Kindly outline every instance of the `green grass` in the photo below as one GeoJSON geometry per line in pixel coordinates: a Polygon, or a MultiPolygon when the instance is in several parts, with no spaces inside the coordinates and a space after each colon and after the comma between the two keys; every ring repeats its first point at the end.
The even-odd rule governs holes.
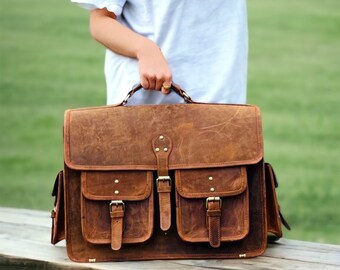
{"type": "Polygon", "coordinates": [[[0,125],[1,130],[0,143],[0,205],[28,208],[50,209],[52,201],[50,197],[50,192],[56,172],[63,166],[62,153],[62,141],[61,132],[64,110],[70,107],[91,106],[105,103],[105,85],[103,79],[102,68],[104,52],[101,47],[91,40],[88,31],[87,12],[66,1],[11,0],[0,2],[0,32],[1,36],[0,47],[1,56],[0,89],[0,125]]]}
{"type": "MultiPolygon", "coordinates": [[[[284,231],[285,237],[306,240],[340,244],[340,144],[340,34],[340,18],[338,14],[340,4],[338,0],[320,0],[280,1],[258,0],[248,2],[250,44],[248,82],[248,102],[259,106],[262,110],[265,144],[265,159],[273,164],[279,180],[278,195],[283,212],[294,229],[290,232],[284,231]]],[[[63,166],[61,130],[64,110],[68,108],[101,105],[105,103],[105,86],[103,74],[104,49],[91,39],[88,30],[88,13],[65,0],[1,0],[0,5],[0,184],[0,206],[49,210],[52,206],[51,189],[56,173],[63,166]]]]}
{"type": "Polygon", "coordinates": [[[278,191],[281,207],[293,227],[293,231],[284,233],[286,237],[315,241],[334,243],[340,243],[340,183],[339,179],[340,167],[340,91],[340,39],[339,32],[340,26],[339,1],[288,1],[280,2],[279,1],[248,1],[249,13],[250,41],[249,70],[249,102],[258,104],[262,109],[265,143],[265,157],[276,169],[280,184],[278,191]]]}

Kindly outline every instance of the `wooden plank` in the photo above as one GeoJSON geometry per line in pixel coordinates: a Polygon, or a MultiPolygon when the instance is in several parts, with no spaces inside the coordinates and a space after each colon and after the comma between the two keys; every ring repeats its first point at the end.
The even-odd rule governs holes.
{"type": "Polygon", "coordinates": [[[315,263],[340,265],[340,250],[338,246],[322,244],[313,243],[300,241],[295,241],[283,239],[277,243],[269,245],[272,247],[266,250],[265,256],[272,257],[293,260],[300,261],[302,257],[306,261],[315,263]]]}
{"type": "Polygon", "coordinates": [[[50,213],[48,212],[36,210],[21,209],[13,208],[8,208],[0,207],[0,222],[2,221],[8,223],[20,224],[25,225],[34,225],[38,226],[49,227],[51,226],[50,213]]]}
{"type": "Polygon", "coordinates": [[[0,208],[0,269],[22,269],[22,267],[40,269],[113,269],[121,270],[136,269],[160,269],[164,270],[193,269],[285,269],[340,269],[340,246],[283,239],[274,244],[270,244],[266,252],[263,256],[251,259],[223,260],[177,260],[125,262],[97,263],[75,263],[69,260],[67,256],[64,241],[55,246],[50,244],[50,232],[51,222],[49,212],[31,210],[4,208],[0,208]]]}

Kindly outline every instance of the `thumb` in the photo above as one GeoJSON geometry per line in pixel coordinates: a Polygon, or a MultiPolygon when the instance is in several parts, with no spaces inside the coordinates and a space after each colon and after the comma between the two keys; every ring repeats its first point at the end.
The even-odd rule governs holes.
{"type": "Polygon", "coordinates": [[[161,92],[164,94],[166,94],[166,95],[170,93],[171,89],[172,82],[170,81],[165,81],[162,86],[161,88],[161,92]]]}

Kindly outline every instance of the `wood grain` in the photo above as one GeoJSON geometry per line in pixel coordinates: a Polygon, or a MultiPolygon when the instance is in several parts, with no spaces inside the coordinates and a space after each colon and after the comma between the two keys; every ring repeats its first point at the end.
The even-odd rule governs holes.
{"type": "Polygon", "coordinates": [[[340,269],[340,246],[336,245],[323,244],[292,240],[282,239],[274,244],[270,244],[266,252],[263,256],[251,259],[223,260],[177,260],[125,262],[97,263],[76,263],[69,260],[66,253],[65,243],[64,241],[55,246],[50,244],[50,234],[51,224],[50,215],[48,212],[24,209],[0,208],[0,269],[111,269],[120,270],[137,269],[141,270],[148,269],[176,270],[199,269],[292,269],[340,269]]]}

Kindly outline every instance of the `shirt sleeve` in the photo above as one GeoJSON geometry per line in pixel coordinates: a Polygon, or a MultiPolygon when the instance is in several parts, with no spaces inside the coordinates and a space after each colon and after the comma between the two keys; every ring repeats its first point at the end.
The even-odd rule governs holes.
{"type": "Polygon", "coordinates": [[[109,11],[114,13],[117,17],[121,15],[123,8],[124,5],[127,0],[71,0],[71,2],[75,3],[82,7],[86,9],[91,10],[98,8],[100,9],[105,8],[109,11]]]}

